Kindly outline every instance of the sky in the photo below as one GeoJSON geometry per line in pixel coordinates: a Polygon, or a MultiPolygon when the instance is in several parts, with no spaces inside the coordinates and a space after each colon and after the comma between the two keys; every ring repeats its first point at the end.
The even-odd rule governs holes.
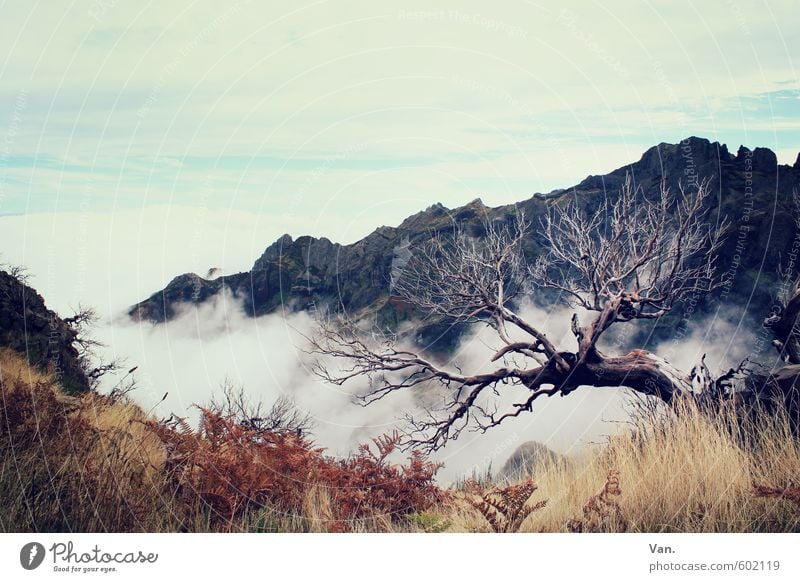
{"type": "MultiPolygon", "coordinates": [[[[312,402],[315,388],[299,361],[291,329],[304,321],[241,321],[234,306],[216,303],[169,326],[132,325],[121,317],[126,307],[161,288],[176,275],[219,267],[225,274],[248,269],[265,248],[282,234],[323,236],[347,244],[439,201],[451,209],[479,197],[488,205],[507,204],[572,184],[638,159],[647,147],[696,135],[726,143],[733,152],[740,144],[773,148],[780,162],[793,164],[800,149],[800,77],[794,60],[800,51],[795,2],[672,1],[536,2],[395,2],[301,1],[288,3],[180,1],[158,2],[0,0],[0,262],[23,265],[50,306],[66,316],[81,303],[94,306],[103,317],[98,333],[110,355],[121,355],[140,368],[142,402],[156,402],[168,387],[171,397],[164,405],[182,411],[209,397],[225,378],[234,378],[254,394],[270,397],[287,390],[312,402]]],[[[619,418],[620,400],[590,393],[550,408],[473,447],[473,459],[451,463],[451,476],[479,458],[483,464],[507,455],[516,443],[534,437],[564,451],[574,442],[590,442],[613,428],[603,418],[619,418]],[[566,430],[575,414],[585,420],[586,434],[566,430]]],[[[327,444],[351,445],[342,434],[365,421],[344,406],[341,394],[321,401],[339,416],[320,418],[327,444]]],[[[484,341],[470,336],[462,348],[476,359],[484,341]]],[[[378,427],[392,422],[384,411],[369,419],[378,427]]],[[[686,350],[686,366],[701,347],[699,340],[686,350]]]]}
{"type": "Polygon", "coordinates": [[[284,217],[293,235],[313,232],[351,243],[381,224],[396,225],[407,215],[438,201],[452,208],[478,197],[494,206],[574,184],[589,174],[606,172],[638,158],[647,147],[697,134],[726,144],[771,147],[782,162],[793,163],[800,148],[800,100],[795,55],[800,54],[794,2],[531,2],[513,0],[488,6],[482,2],[390,2],[304,1],[286,3],[181,1],[161,2],[77,1],[60,3],[6,0],[0,8],[0,214],[103,211],[179,205],[284,217]]]}

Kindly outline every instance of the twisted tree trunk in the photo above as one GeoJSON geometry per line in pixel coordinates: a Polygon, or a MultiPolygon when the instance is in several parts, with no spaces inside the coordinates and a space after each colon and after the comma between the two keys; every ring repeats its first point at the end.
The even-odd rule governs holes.
{"type": "Polygon", "coordinates": [[[766,391],[781,399],[789,417],[792,429],[795,434],[800,434],[800,332],[798,319],[800,318],[800,285],[798,285],[782,311],[764,320],[764,326],[772,331],[775,338],[773,344],[778,351],[781,358],[789,364],[771,372],[766,391]]]}
{"type": "Polygon", "coordinates": [[[677,394],[687,394],[692,392],[692,384],[689,376],[656,355],[646,351],[637,349],[621,356],[607,357],[595,350],[593,358],[582,363],[576,370],[575,376],[579,385],[618,387],[626,387],[646,395],[658,397],[669,404],[677,394]]]}
{"type": "Polygon", "coordinates": [[[587,326],[581,327],[576,314],[572,318],[572,331],[578,342],[578,353],[574,355],[575,364],[563,385],[567,392],[581,385],[613,387],[626,387],[646,395],[659,397],[667,403],[671,402],[676,394],[692,392],[692,384],[690,376],[676,368],[664,359],[646,350],[637,349],[621,356],[607,356],[598,350],[596,346],[599,336],[615,322],[628,320],[631,310],[636,310],[635,299],[624,293],[613,299],[607,301],[599,315],[587,326]]]}

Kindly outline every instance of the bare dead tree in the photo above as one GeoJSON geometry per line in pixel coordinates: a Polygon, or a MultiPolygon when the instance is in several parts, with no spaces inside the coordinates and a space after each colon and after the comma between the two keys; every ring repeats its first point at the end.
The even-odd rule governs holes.
{"type": "MultiPolygon", "coordinates": [[[[538,259],[532,271],[535,282],[541,286],[559,291],[570,306],[584,308],[589,314],[590,321],[582,326],[576,313],[572,319],[572,330],[578,342],[575,368],[591,380],[600,374],[607,386],[625,386],[669,401],[675,392],[686,392],[688,377],[657,356],[638,349],[617,358],[604,356],[596,349],[599,338],[614,323],[659,318],[668,313],[678,301],[690,295],[704,294],[723,284],[716,274],[716,261],[727,224],[712,225],[708,221],[704,203],[709,193],[709,184],[704,180],[693,193],[680,188],[678,195],[673,195],[662,181],[657,200],[648,200],[628,175],[618,198],[612,202],[606,201],[591,215],[582,212],[575,203],[551,207],[543,226],[549,250],[538,259]]],[[[711,377],[703,366],[702,376],[711,377]]]]}
{"type": "Polygon", "coordinates": [[[536,400],[543,396],[566,395],[580,386],[625,387],[670,403],[676,395],[693,393],[692,378],[653,353],[638,349],[622,355],[605,355],[598,346],[603,333],[616,323],[661,318],[686,296],[709,292],[722,283],[716,273],[716,262],[726,224],[711,225],[707,218],[709,182],[702,182],[696,190],[672,192],[663,184],[653,201],[628,176],[617,199],[605,202],[592,212],[585,212],[573,201],[556,200],[540,225],[547,247],[532,266],[527,264],[522,248],[531,226],[522,213],[506,221],[487,221],[484,236],[474,239],[457,226],[453,235],[439,234],[417,249],[394,290],[407,303],[454,322],[491,326],[500,344],[491,360],[497,366],[487,372],[468,374],[425,357],[419,350],[401,345],[395,337],[379,333],[365,334],[350,322],[322,321],[318,334],[311,339],[311,352],[318,355],[315,372],[327,381],[339,385],[361,378],[368,380],[368,390],[360,396],[365,406],[395,392],[424,387],[440,401],[421,416],[409,416],[410,428],[407,444],[435,451],[466,429],[484,431],[532,409],[536,400]],[[553,290],[567,306],[584,310],[583,323],[575,312],[571,324],[577,348],[560,351],[537,322],[525,320],[514,308],[520,296],[536,288],[553,290]],[[494,398],[505,384],[523,388],[524,398],[500,411],[494,398]]]}
{"type": "Polygon", "coordinates": [[[0,269],[8,271],[6,272],[15,279],[20,283],[23,284],[28,284],[31,278],[30,274],[29,269],[20,265],[4,264],[0,264],[0,269]]]}
{"type": "Polygon", "coordinates": [[[292,433],[300,436],[310,434],[313,427],[313,420],[310,414],[299,409],[294,400],[289,395],[280,395],[268,409],[259,401],[254,403],[246,394],[243,387],[237,387],[227,379],[222,384],[221,396],[211,400],[208,409],[213,412],[222,416],[231,418],[242,425],[259,433],[292,433]]]}
{"type": "MultiPolygon", "coordinates": [[[[103,377],[120,372],[125,366],[125,362],[122,358],[109,361],[102,360],[97,353],[106,345],[92,337],[91,332],[98,322],[99,318],[95,309],[84,305],[79,305],[72,316],[64,318],[63,322],[74,332],[73,346],[77,349],[79,362],[92,390],[98,388],[103,377]]],[[[132,371],[129,371],[120,382],[112,389],[118,394],[124,385],[125,393],[132,391],[136,386],[132,371]]]]}

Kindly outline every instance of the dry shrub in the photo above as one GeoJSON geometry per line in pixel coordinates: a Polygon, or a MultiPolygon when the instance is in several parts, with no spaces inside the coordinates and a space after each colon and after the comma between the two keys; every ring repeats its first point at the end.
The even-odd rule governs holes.
{"type": "Polygon", "coordinates": [[[464,488],[465,500],[483,516],[493,532],[498,533],[509,533],[518,532],[524,521],[528,516],[546,506],[548,500],[542,500],[531,505],[527,504],[531,497],[538,487],[531,478],[515,484],[485,488],[473,480],[465,483],[464,488]]]}
{"type": "Polygon", "coordinates": [[[329,466],[332,470],[324,481],[332,491],[332,496],[343,517],[353,517],[372,514],[385,514],[399,520],[410,513],[423,512],[444,499],[444,493],[434,482],[435,474],[443,465],[431,462],[419,451],[412,451],[404,465],[389,463],[389,456],[395,451],[400,440],[398,432],[373,439],[372,445],[362,444],[355,454],[346,459],[333,461],[329,466]]]}
{"type": "Polygon", "coordinates": [[[363,445],[348,459],[329,458],[309,440],[295,433],[265,431],[245,425],[232,416],[223,416],[211,410],[201,409],[201,423],[197,431],[191,429],[183,419],[149,423],[151,430],[161,438],[168,452],[165,470],[179,497],[187,507],[199,502],[211,509],[212,528],[232,529],[248,513],[272,506],[285,515],[309,515],[312,529],[339,531],[352,529],[353,522],[384,514],[391,521],[401,521],[407,514],[425,510],[443,498],[443,492],[432,482],[439,465],[427,461],[420,453],[412,453],[406,465],[391,464],[387,458],[396,448],[399,438],[397,434],[374,439],[372,446],[363,445]]]}
{"type": "Polygon", "coordinates": [[[167,453],[164,471],[175,491],[176,497],[185,507],[195,510],[198,504],[207,506],[211,513],[210,518],[214,524],[227,524],[233,527],[235,519],[270,502],[279,502],[287,507],[301,508],[305,488],[319,453],[304,439],[295,435],[263,433],[206,410],[202,410],[200,426],[195,432],[184,419],[174,418],[164,421],[147,421],[147,425],[164,443],[167,453]]]}
{"type": "Polygon", "coordinates": [[[0,450],[0,496],[4,501],[4,511],[0,513],[0,531],[341,531],[359,529],[392,529],[410,513],[423,512],[444,498],[444,493],[433,481],[439,466],[414,452],[404,465],[388,460],[397,447],[398,435],[383,436],[344,459],[329,458],[299,431],[268,430],[233,415],[201,409],[200,427],[194,430],[182,419],[154,420],[124,398],[113,398],[90,392],[78,397],[64,396],[50,375],[37,373],[18,354],[0,349],[0,450]]]}
{"type": "Polygon", "coordinates": [[[568,531],[575,532],[589,532],[624,531],[628,528],[624,518],[619,503],[613,498],[621,495],[622,491],[620,487],[619,470],[613,469],[608,474],[603,488],[597,493],[589,498],[583,507],[583,519],[572,519],[567,524],[568,531]]]}

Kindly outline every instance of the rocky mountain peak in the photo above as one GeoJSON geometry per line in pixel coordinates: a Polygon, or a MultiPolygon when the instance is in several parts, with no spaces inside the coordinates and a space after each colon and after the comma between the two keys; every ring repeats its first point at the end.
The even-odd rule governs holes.
{"type": "Polygon", "coordinates": [[[265,264],[269,262],[278,260],[282,254],[284,248],[287,248],[292,245],[293,241],[292,235],[284,234],[273,243],[268,246],[260,258],[256,260],[253,266],[253,270],[258,270],[263,269],[265,264]]]}
{"type": "Polygon", "coordinates": [[[775,171],[778,165],[777,156],[773,151],[767,148],[757,147],[753,151],[752,155],[753,163],[753,169],[765,172],[775,171]]]}

